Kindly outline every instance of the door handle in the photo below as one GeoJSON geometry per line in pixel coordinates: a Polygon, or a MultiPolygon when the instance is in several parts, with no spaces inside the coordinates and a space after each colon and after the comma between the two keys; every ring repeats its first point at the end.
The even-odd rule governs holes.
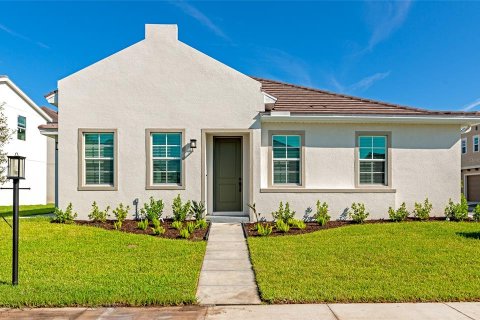
{"type": "Polygon", "coordinates": [[[242,190],[242,179],[240,176],[239,181],[239,191],[241,194],[242,190]]]}

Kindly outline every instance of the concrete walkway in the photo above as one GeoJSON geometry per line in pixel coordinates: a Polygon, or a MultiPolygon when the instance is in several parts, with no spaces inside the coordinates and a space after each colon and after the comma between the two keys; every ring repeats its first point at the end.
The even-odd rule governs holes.
{"type": "Polygon", "coordinates": [[[472,302],[468,303],[410,303],[396,304],[392,303],[372,304],[342,304],[266,305],[231,306],[191,306],[158,308],[154,307],[150,308],[63,308],[55,309],[51,308],[35,309],[0,309],[0,319],[76,319],[80,320],[101,319],[105,320],[134,319],[160,319],[183,320],[243,320],[247,319],[266,320],[291,320],[295,319],[310,320],[409,320],[480,320],[480,303],[472,302]]]}
{"type": "Polygon", "coordinates": [[[201,305],[226,305],[257,304],[261,303],[252,267],[250,262],[246,240],[240,223],[213,223],[211,227],[205,255],[199,281],[197,292],[197,296],[198,300],[201,305]]]}

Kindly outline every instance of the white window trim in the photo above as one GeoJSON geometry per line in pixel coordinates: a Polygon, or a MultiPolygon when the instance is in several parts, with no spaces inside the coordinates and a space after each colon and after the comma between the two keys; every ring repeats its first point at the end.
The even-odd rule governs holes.
{"type": "Polygon", "coordinates": [[[479,152],[480,150],[480,144],[479,135],[474,135],[472,138],[472,150],[475,154],[475,152],[479,152]],[[475,144],[475,139],[477,139],[477,143],[475,144]],[[475,150],[475,146],[477,147],[477,150],[475,150]]]}
{"type": "MultiPolygon", "coordinates": [[[[364,186],[364,185],[369,186],[384,186],[388,185],[388,158],[387,160],[388,154],[388,135],[370,135],[366,134],[364,135],[360,135],[357,137],[358,141],[358,152],[359,166],[358,177],[359,185],[364,186]],[[371,137],[373,141],[373,137],[383,137],[385,140],[385,147],[383,147],[385,152],[385,159],[360,159],[360,152],[361,148],[360,143],[360,137],[371,137]],[[376,171],[369,172],[372,176],[372,182],[373,180],[373,174],[384,174],[384,183],[360,183],[361,167],[361,162],[381,162],[385,163],[384,168],[386,169],[382,172],[374,172],[376,171]]],[[[372,146],[372,150],[376,148],[372,146]]],[[[378,146],[377,149],[381,149],[378,146]]]]}
{"type": "MultiPolygon", "coordinates": [[[[300,140],[300,144],[299,147],[291,147],[285,146],[286,150],[287,148],[286,157],[288,153],[288,149],[299,149],[300,157],[302,154],[302,136],[299,134],[272,134],[271,138],[272,148],[272,173],[271,180],[273,186],[302,186],[302,158],[275,158],[274,153],[273,138],[276,136],[286,136],[284,137],[293,136],[298,136],[300,140]],[[275,161],[297,161],[299,164],[298,177],[299,175],[299,183],[276,183],[274,179],[275,170],[274,165],[275,161]]],[[[287,180],[288,178],[288,164],[286,170],[287,180]]]]}
{"type": "MultiPolygon", "coordinates": [[[[150,150],[151,154],[150,161],[150,184],[153,186],[181,186],[182,182],[182,176],[183,172],[182,163],[182,148],[183,134],[181,131],[175,132],[150,132],[150,150]],[[180,160],[180,183],[155,183],[153,178],[154,168],[153,164],[154,160],[180,160]],[[153,134],[180,134],[180,145],[168,145],[168,138],[165,145],[166,151],[170,147],[180,147],[180,155],[177,157],[167,157],[169,156],[161,157],[157,157],[153,156],[153,134]]],[[[175,171],[168,171],[167,169],[166,173],[171,172],[177,172],[175,171]]]]}
{"type": "Polygon", "coordinates": [[[17,115],[17,140],[22,141],[26,141],[26,133],[27,125],[26,123],[27,119],[26,117],[21,115],[17,115]],[[18,136],[18,131],[20,128],[24,130],[25,139],[19,139],[18,136]],[[23,127],[20,126],[19,119],[21,117],[23,117],[25,120],[25,126],[23,127]]]}
{"type": "MultiPolygon", "coordinates": [[[[112,134],[114,141],[112,147],[115,148],[115,136],[114,132],[97,132],[99,133],[93,132],[83,132],[83,171],[85,173],[83,179],[83,185],[89,187],[93,186],[106,187],[111,187],[115,184],[113,180],[112,183],[105,183],[91,184],[87,183],[86,174],[87,173],[86,168],[86,164],[87,160],[99,161],[106,160],[112,160],[113,162],[112,169],[115,170],[115,156],[109,157],[87,157],[85,153],[86,149],[85,136],[88,134],[98,134],[98,145],[100,149],[100,134],[112,134]]],[[[99,174],[104,171],[100,171],[100,163],[97,165],[99,166],[98,170],[99,174]]],[[[113,172],[113,177],[115,176],[115,172],[113,172]]],[[[99,178],[100,181],[100,175],[99,178]]]]}

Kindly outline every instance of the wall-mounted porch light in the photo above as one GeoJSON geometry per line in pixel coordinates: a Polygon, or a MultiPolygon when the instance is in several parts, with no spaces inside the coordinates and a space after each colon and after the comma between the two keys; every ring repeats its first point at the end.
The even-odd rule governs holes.
{"type": "Polygon", "coordinates": [[[190,148],[193,149],[197,148],[197,140],[195,139],[190,139],[190,148]]]}

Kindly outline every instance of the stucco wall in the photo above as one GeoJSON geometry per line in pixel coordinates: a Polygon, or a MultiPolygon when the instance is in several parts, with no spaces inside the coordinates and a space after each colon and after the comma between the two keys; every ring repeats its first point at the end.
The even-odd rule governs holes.
{"type": "Polygon", "coordinates": [[[467,153],[461,155],[461,167],[467,169],[475,168],[480,167],[480,150],[474,153],[473,146],[473,137],[480,134],[480,126],[475,124],[468,133],[462,134],[461,137],[466,139],[467,145],[467,153]]]}

